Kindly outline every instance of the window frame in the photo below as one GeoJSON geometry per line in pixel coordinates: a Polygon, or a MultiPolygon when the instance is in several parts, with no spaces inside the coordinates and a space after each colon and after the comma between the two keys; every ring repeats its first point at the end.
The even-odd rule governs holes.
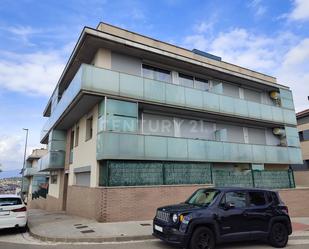
{"type": "Polygon", "coordinates": [[[187,74],[180,72],[178,72],[178,79],[183,78],[192,78],[192,87],[190,86],[188,86],[180,84],[180,80],[179,82],[179,86],[180,85],[184,87],[191,88],[202,91],[206,91],[205,92],[210,90],[210,84],[209,79],[204,79],[200,77],[192,76],[194,75],[187,74]],[[205,82],[203,83],[207,84],[207,90],[203,90],[199,88],[196,87],[197,81],[201,82],[205,82]]]}
{"type": "Polygon", "coordinates": [[[50,172],[50,184],[57,184],[58,182],[58,173],[56,172],[52,172],[54,171],[50,172]]]}
{"type": "Polygon", "coordinates": [[[143,77],[154,80],[163,82],[172,83],[172,71],[170,70],[165,69],[155,66],[154,66],[147,64],[142,63],[142,77],[143,77]],[[165,73],[165,74],[170,76],[169,80],[167,81],[159,79],[157,76],[158,73],[165,73]],[[148,70],[152,70],[154,72],[153,74],[153,78],[145,76],[144,72],[144,68],[148,70]]]}
{"type": "Polygon", "coordinates": [[[92,139],[93,137],[93,115],[89,115],[86,120],[86,133],[85,140],[86,142],[92,139]],[[88,124],[90,123],[91,125],[88,124]]]}
{"type": "Polygon", "coordinates": [[[77,125],[75,131],[75,138],[74,145],[76,148],[79,144],[79,135],[80,129],[79,125],[77,125]]]}
{"type": "Polygon", "coordinates": [[[234,192],[240,192],[244,193],[245,197],[245,206],[243,207],[239,207],[235,206],[235,209],[244,209],[248,208],[248,191],[246,190],[231,190],[224,192],[224,193],[222,197],[219,202],[218,207],[223,208],[224,206],[222,202],[223,198],[224,200],[224,204],[226,204],[226,194],[234,192]]]}
{"type": "Polygon", "coordinates": [[[248,207],[251,208],[255,208],[266,207],[264,206],[268,205],[269,201],[268,199],[265,191],[253,190],[249,190],[248,192],[247,190],[248,202],[248,207]],[[252,205],[251,207],[250,193],[259,193],[263,194],[263,195],[265,202],[263,205],[252,205]]]}

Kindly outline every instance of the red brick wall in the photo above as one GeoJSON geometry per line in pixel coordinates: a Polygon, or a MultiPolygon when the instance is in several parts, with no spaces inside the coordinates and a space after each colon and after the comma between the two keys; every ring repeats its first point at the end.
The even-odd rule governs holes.
{"type": "Polygon", "coordinates": [[[289,208],[289,212],[290,216],[295,217],[308,217],[309,215],[309,188],[303,188],[305,189],[300,189],[280,190],[279,193],[281,198],[289,208]]]}
{"type": "Polygon", "coordinates": [[[118,187],[94,188],[74,186],[70,186],[68,192],[67,213],[95,219],[101,222],[128,221],[137,220],[149,220],[153,218],[157,207],[172,204],[183,202],[197,189],[208,185],[190,185],[186,186],[167,186],[145,187],[118,187]]]}
{"type": "Polygon", "coordinates": [[[46,204],[47,202],[45,198],[39,198],[37,199],[29,200],[28,203],[28,208],[31,209],[44,209],[42,210],[46,209],[46,204]]]}
{"type": "MultiPolygon", "coordinates": [[[[172,204],[179,203],[186,200],[197,188],[203,187],[203,185],[189,185],[187,186],[168,186],[146,187],[111,187],[93,188],[78,186],[69,186],[68,191],[67,213],[70,214],[95,219],[101,222],[128,221],[133,220],[149,220],[153,218],[157,207],[172,204]]],[[[289,207],[289,212],[292,217],[309,217],[309,188],[307,189],[300,189],[280,190],[279,192],[282,199],[289,207]]]]}
{"type": "Polygon", "coordinates": [[[83,217],[95,219],[99,220],[100,219],[99,214],[101,212],[102,206],[100,206],[100,201],[102,198],[103,193],[102,189],[96,188],[92,188],[80,186],[68,186],[67,203],[66,211],[69,214],[75,215],[83,217]]]}

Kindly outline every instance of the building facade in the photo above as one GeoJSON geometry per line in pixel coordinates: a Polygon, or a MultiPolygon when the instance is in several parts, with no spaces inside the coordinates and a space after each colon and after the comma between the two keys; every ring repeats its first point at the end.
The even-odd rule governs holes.
{"type": "Polygon", "coordinates": [[[41,135],[41,142],[48,145],[48,152],[40,161],[40,170],[50,174],[46,207],[65,210],[69,213],[94,218],[101,221],[148,219],[152,217],[157,206],[184,200],[198,187],[211,185],[224,186],[250,186],[270,188],[291,188],[295,186],[293,174],[289,165],[302,162],[292,94],[288,87],[278,84],[275,78],[222,61],[219,57],[197,50],[191,51],[100,22],[96,29],[84,28],[54,91],[44,111],[44,116],[48,118],[41,135]]]}
{"type": "Polygon", "coordinates": [[[302,163],[297,165],[293,165],[293,169],[295,173],[295,180],[297,184],[297,185],[302,186],[308,187],[309,185],[309,109],[300,112],[296,114],[297,120],[297,125],[302,153],[303,161],[302,163]]]}
{"type": "Polygon", "coordinates": [[[49,175],[48,172],[40,172],[39,165],[38,163],[40,158],[47,154],[47,150],[45,149],[34,149],[31,154],[27,157],[26,162],[25,168],[23,171],[23,182],[27,184],[23,187],[23,192],[25,196],[25,201],[29,204],[31,203],[33,199],[44,198],[46,198],[47,193],[48,189],[48,185],[47,184],[49,175]]]}

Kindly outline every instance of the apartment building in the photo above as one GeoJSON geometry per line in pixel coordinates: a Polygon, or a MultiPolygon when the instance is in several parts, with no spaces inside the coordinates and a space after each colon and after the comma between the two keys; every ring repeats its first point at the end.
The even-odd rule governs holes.
{"type": "Polygon", "coordinates": [[[47,120],[41,135],[41,142],[48,145],[48,152],[40,161],[40,170],[50,174],[46,208],[64,210],[69,213],[94,218],[100,221],[143,220],[152,218],[156,207],[185,200],[196,188],[210,185],[225,186],[247,186],[271,188],[290,188],[295,187],[293,173],[289,165],[302,162],[292,94],[288,87],[280,84],[273,77],[225,62],[220,57],[197,50],[189,50],[100,22],[96,29],[85,27],[82,32],[50,99],[44,111],[47,120]]]}
{"type": "Polygon", "coordinates": [[[297,120],[297,126],[299,134],[300,144],[302,152],[303,162],[300,164],[296,165],[292,165],[293,168],[295,172],[295,179],[296,183],[300,186],[304,186],[308,187],[309,185],[309,109],[306,109],[306,110],[299,112],[296,114],[297,120]]]}
{"type": "Polygon", "coordinates": [[[31,154],[27,157],[26,161],[25,168],[23,171],[23,180],[26,184],[23,188],[23,194],[25,195],[25,199],[28,204],[30,204],[33,199],[42,198],[46,198],[47,189],[47,185],[49,174],[48,172],[40,172],[39,169],[39,159],[45,155],[46,155],[47,151],[46,149],[34,149],[31,154]]]}

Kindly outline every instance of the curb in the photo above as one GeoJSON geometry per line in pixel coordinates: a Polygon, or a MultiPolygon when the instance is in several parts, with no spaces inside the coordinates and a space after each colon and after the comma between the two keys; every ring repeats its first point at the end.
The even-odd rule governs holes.
{"type": "Polygon", "coordinates": [[[30,226],[29,227],[29,234],[36,239],[47,242],[70,242],[68,243],[77,242],[90,242],[95,243],[112,242],[116,242],[135,241],[150,240],[157,239],[151,235],[146,235],[128,236],[124,236],[104,237],[82,237],[78,238],[62,237],[50,237],[38,234],[33,232],[30,226]]]}

